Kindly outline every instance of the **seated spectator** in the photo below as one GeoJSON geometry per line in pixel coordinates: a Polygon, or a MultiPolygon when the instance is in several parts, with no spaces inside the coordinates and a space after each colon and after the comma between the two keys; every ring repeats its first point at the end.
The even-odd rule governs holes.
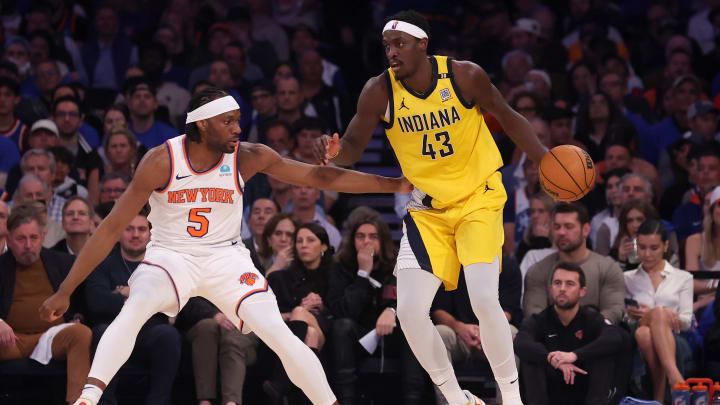
{"type": "Polygon", "coordinates": [[[580,301],[587,293],[586,279],[583,269],[577,264],[560,262],[556,265],[552,273],[549,291],[553,303],[544,310],[526,319],[515,340],[515,351],[521,362],[520,371],[525,381],[525,397],[528,405],[543,404],[614,404],[622,397],[627,381],[617,381],[614,377],[619,357],[629,355],[630,344],[624,345],[620,328],[607,325],[603,316],[594,310],[580,305],[580,301]]]}
{"type": "Polygon", "coordinates": [[[659,219],[649,219],[642,224],[638,230],[638,252],[641,262],[639,269],[624,273],[627,290],[626,297],[635,301],[627,306],[627,312],[635,327],[634,335],[643,358],[650,371],[653,389],[653,398],[657,401],[664,402],[667,384],[672,387],[685,379],[676,362],[678,356],[684,361],[683,357],[691,355],[689,344],[678,334],[689,329],[692,321],[693,277],[686,271],[677,269],[665,260],[669,247],[667,230],[659,219]]]}
{"type": "MultiPolygon", "coordinates": [[[[329,332],[330,322],[330,313],[327,304],[328,276],[334,267],[333,252],[327,233],[323,227],[314,223],[307,223],[299,226],[295,232],[292,245],[294,261],[283,270],[273,272],[268,277],[268,282],[276,296],[279,309],[284,320],[289,323],[290,329],[314,351],[320,351],[324,345],[329,332]]],[[[278,360],[272,381],[267,381],[262,387],[276,401],[290,392],[290,381],[278,360]]]]}
{"type": "Polygon", "coordinates": [[[54,155],[56,163],[55,176],[52,182],[54,193],[66,199],[72,196],[78,195],[84,198],[88,198],[88,190],[83,186],[77,183],[77,181],[70,176],[74,163],[74,158],[71,152],[61,146],[54,146],[47,149],[54,155]]]}
{"type": "MultiPolygon", "coordinates": [[[[87,277],[85,289],[86,300],[89,310],[89,315],[94,322],[93,333],[97,340],[103,335],[111,322],[117,317],[129,295],[129,279],[134,271],[144,258],[147,244],[150,240],[150,225],[147,219],[148,209],[144,208],[127,226],[120,237],[118,248],[113,249],[106,259],[87,277]]],[[[130,361],[141,362],[150,372],[150,389],[144,403],[170,405],[172,401],[172,388],[180,359],[181,339],[177,330],[169,324],[167,315],[157,312],[140,328],[130,361]]],[[[117,376],[108,385],[103,394],[103,398],[113,398],[117,376]]]]}
{"type": "MultiPolygon", "coordinates": [[[[91,109],[85,116],[81,125],[78,131],[91,145],[94,149],[100,147],[101,134],[94,128],[99,124],[98,119],[94,114],[97,110],[91,109]]],[[[82,107],[84,104],[85,88],[83,88],[81,83],[75,82],[71,83],[58,85],[53,89],[52,98],[53,102],[63,97],[69,97],[77,99],[82,107]]],[[[94,107],[91,103],[90,105],[94,107]]]]}
{"type": "Polygon", "coordinates": [[[617,138],[617,132],[611,136],[615,139],[608,140],[604,155],[605,160],[600,163],[601,173],[619,168],[626,168],[632,170],[632,172],[640,175],[648,179],[652,186],[654,196],[658,196],[662,194],[662,184],[657,169],[648,162],[633,155],[633,146],[621,139],[617,138]]]}
{"type": "Polygon", "coordinates": [[[368,353],[360,348],[358,340],[373,330],[382,338],[387,353],[399,353],[401,373],[401,390],[404,404],[419,404],[425,387],[426,379],[424,371],[412,353],[396,320],[396,280],[392,273],[397,253],[388,226],[376,211],[367,207],[357,207],[350,215],[346,223],[347,235],[343,240],[337,256],[337,266],[329,275],[327,304],[334,317],[331,340],[335,389],[340,404],[360,404],[356,389],[358,377],[357,369],[360,357],[367,357],[368,353]]]}
{"type": "Polygon", "coordinates": [[[618,264],[610,258],[597,254],[587,248],[587,237],[590,231],[589,218],[585,207],[576,202],[572,204],[557,204],[553,212],[552,236],[558,251],[551,254],[530,268],[525,278],[525,290],[523,300],[523,310],[526,317],[539,313],[552,303],[552,297],[547,294],[552,274],[558,263],[563,262],[578,264],[584,271],[587,281],[587,294],[580,299],[583,306],[594,305],[609,322],[616,324],[623,319],[623,302],[625,287],[622,272],[618,264]]]}
{"type": "Polygon", "coordinates": [[[677,78],[669,91],[670,103],[672,110],[668,112],[668,117],[654,125],[650,129],[645,135],[647,139],[642,139],[643,146],[647,146],[646,150],[643,154],[646,160],[653,164],[657,164],[661,150],[672,144],[675,140],[679,139],[686,130],[689,129],[687,112],[689,107],[699,98],[701,91],[701,85],[696,77],[689,75],[685,75],[677,78]]]}
{"type": "Polygon", "coordinates": [[[545,117],[549,125],[550,131],[550,147],[569,144],[580,147],[585,150],[587,149],[584,145],[573,138],[572,128],[572,124],[575,113],[567,105],[564,101],[559,100],[546,108],[545,117]]]}
{"type": "Polygon", "coordinates": [[[292,127],[296,121],[306,114],[302,109],[302,103],[303,99],[300,90],[300,85],[297,79],[292,77],[279,79],[276,83],[276,91],[275,95],[277,102],[277,115],[279,120],[292,127]]]}
{"type": "Polygon", "coordinates": [[[624,120],[620,112],[610,98],[608,94],[600,91],[596,91],[581,101],[578,111],[577,120],[575,124],[575,138],[587,147],[587,151],[594,162],[599,162],[605,159],[604,155],[611,132],[618,123],[624,120]]]}
{"type": "Polygon", "coordinates": [[[86,184],[90,172],[102,164],[100,159],[95,150],[100,144],[99,139],[88,139],[78,131],[82,125],[84,118],[78,99],[70,97],[61,97],[53,102],[52,115],[53,120],[57,126],[60,134],[58,145],[64,147],[70,151],[75,158],[73,169],[77,174],[76,180],[82,184],[86,184]]]}
{"type": "Polygon", "coordinates": [[[284,211],[291,208],[293,196],[293,190],[292,186],[288,183],[283,182],[278,180],[271,176],[267,176],[266,178],[269,185],[271,189],[270,198],[276,202],[281,208],[284,211]]]}
{"type": "Polygon", "coordinates": [[[264,227],[257,251],[257,255],[260,266],[256,266],[267,278],[272,272],[285,269],[294,259],[293,239],[295,232],[299,225],[290,213],[278,213],[269,219],[264,227]]]}
{"type": "Polygon", "coordinates": [[[639,265],[640,261],[637,248],[637,231],[641,224],[647,219],[658,219],[657,212],[653,206],[645,201],[637,200],[630,200],[623,204],[618,216],[619,226],[618,234],[610,250],[610,256],[618,262],[624,270],[630,270],[635,268],[639,265]]]}
{"type": "Polygon", "coordinates": [[[193,370],[196,396],[199,405],[211,405],[213,400],[217,399],[217,376],[219,371],[220,376],[221,398],[220,404],[227,405],[233,405],[242,404],[243,390],[247,366],[252,365],[257,357],[256,348],[259,342],[258,337],[254,333],[242,334],[233,323],[216,307],[208,301],[200,297],[192,297],[183,308],[175,322],[175,327],[184,332],[192,347],[193,370]]]}
{"type": "Polygon", "coordinates": [[[297,120],[294,125],[294,135],[296,148],[293,152],[293,157],[300,161],[311,164],[317,164],[313,151],[313,147],[316,139],[323,135],[327,130],[324,123],[320,118],[312,117],[304,117],[297,120]]]}
{"type": "Polygon", "coordinates": [[[285,156],[289,156],[294,148],[293,138],[291,136],[292,130],[288,124],[278,120],[273,120],[265,126],[265,134],[264,136],[266,145],[273,149],[279,154],[285,156]]]}
{"type": "Polygon", "coordinates": [[[224,90],[230,94],[236,101],[240,107],[240,126],[243,131],[248,131],[251,124],[252,111],[252,107],[247,97],[247,92],[244,91],[240,92],[232,86],[232,78],[229,65],[226,61],[221,59],[210,62],[207,80],[214,86],[224,90]]]}
{"type": "Polygon", "coordinates": [[[70,321],[78,314],[75,299],[71,299],[71,306],[63,316],[52,322],[41,321],[38,309],[43,302],[57,291],[60,284],[67,275],[73,262],[72,256],[43,248],[45,214],[33,203],[15,205],[7,222],[8,235],[7,242],[9,251],[0,256],[0,280],[3,287],[0,291],[0,336],[3,343],[0,347],[0,360],[31,358],[46,366],[52,358],[67,360],[67,380],[65,400],[71,404],[79,397],[90,369],[90,348],[93,332],[82,323],[70,321]]]}
{"type": "Polygon", "coordinates": [[[250,99],[253,109],[252,115],[251,128],[246,139],[249,142],[256,142],[268,144],[265,135],[269,129],[268,124],[277,118],[277,101],[274,96],[275,90],[274,85],[269,81],[264,81],[254,85],[250,91],[250,99]]]}
{"type": "MultiPolygon", "coordinates": [[[[716,187],[707,198],[707,211],[704,215],[702,233],[693,234],[686,239],[685,256],[685,270],[690,271],[702,270],[711,271],[720,271],[720,203],[720,187],[716,187]]],[[[719,279],[712,279],[708,280],[694,280],[694,293],[698,298],[693,307],[693,312],[703,308],[710,304],[715,297],[719,279]]]]}
{"type": "Polygon", "coordinates": [[[126,101],[130,115],[130,121],[129,128],[133,133],[140,144],[144,145],[148,149],[155,147],[178,135],[178,132],[173,128],[155,119],[155,112],[158,107],[156,96],[156,89],[145,79],[141,77],[130,82],[129,87],[126,93],[126,101]]]}
{"type": "Polygon", "coordinates": [[[279,208],[275,202],[266,198],[260,198],[255,200],[250,208],[247,227],[250,231],[251,235],[249,238],[243,239],[243,243],[250,252],[251,256],[256,267],[262,271],[264,267],[259,259],[258,250],[260,247],[264,229],[269,220],[279,212],[279,208]]]}
{"type": "Polygon", "coordinates": [[[22,150],[37,149],[48,149],[57,145],[59,141],[59,131],[56,124],[52,120],[46,119],[40,119],[33,124],[30,130],[24,138],[22,143],[23,147],[22,150]]]}
{"type": "MultiPolygon", "coordinates": [[[[54,156],[51,151],[39,149],[31,149],[24,154],[21,160],[20,165],[23,176],[30,174],[34,174],[42,180],[50,190],[49,195],[43,196],[44,202],[47,205],[50,219],[60,224],[62,218],[62,208],[67,200],[52,191],[52,183],[55,177],[56,163],[54,156]]],[[[17,190],[20,191],[20,185],[17,190]]]]}
{"type": "MultiPolygon", "coordinates": [[[[599,76],[598,83],[599,89],[610,96],[612,103],[618,110],[634,127],[641,136],[647,132],[655,119],[654,113],[652,109],[645,99],[639,96],[632,94],[628,94],[628,81],[626,75],[615,71],[606,71],[599,76]]],[[[643,158],[647,160],[646,149],[643,143],[642,152],[643,158]]]]}
{"type": "Polygon", "coordinates": [[[513,255],[530,224],[530,197],[536,194],[540,191],[540,186],[537,165],[531,160],[526,158],[522,163],[523,174],[526,184],[524,187],[515,189],[513,192],[508,193],[508,199],[503,214],[503,225],[505,238],[503,246],[503,251],[509,255],[513,255]]]}
{"type": "MultiPolygon", "coordinates": [[[[653,194],[652,187],[648,179],[641,175],[633,173],[625,174],[619,181],[620,201],[620,206],[632,200],[638,200],[646,203],[652,205],[653,194]]],[[[594,246],[594,250],[601,255],[608,255],[615,242],[620,229],[619,226],[619,218],[615,216],[607,216],[598,229],[597,236],[594,246]]]]}
{"type": "Polygon", "coordinates": [[[597,78],[597,71],[595,66],[587,61],[583,60],[579,60],[571,65],[566,75],[568,84],[569,96],[570,101],[576,105],[576,103],[585,98],[590,96],[592,90],[596,88],[597,78]]]}
{"type": "Polygon", "coordinates": [[[712,147],[707,147],[700,150],[697,160],[697,169],[695,175],[695,179],[696,187],[691,189],[684,198],[683,204],[678,207],[673,214],[672,223],[676,230],[679,240],[683,240],[693,234],[702,232],[703,205],[705,198],[716,186],[720,185],[720,157],[716,148],[712,147]]]}
{"type": "Polygon", "coordinates": [[[52,249],[75,256],[78,254],[91,235],[94,228],[94,221],[93,223],[94,212],[90,203],[87,199],[76,195],[70,197],[64,205],[62,215],[62,227],[65,232],[66,237],[52,247],[52,249]]]}
{"type": "Polygon", "coordinates": [[[322,59],[319,53],[315,50],[308,50],[301,55],[298,60],[301,82],[301,95],[305,101],[305,108],[308,112],[311,108],[313,112],[307,115],[317,116],[329,125],[332,132],[341,132],[344,128],[349,119],[344,97],[332,87],[324,83],[323,78],[323,70],[322,59]]]}
{"type": "Polygon", "coordinates": [[[292,185],[292,205],[291,212],[296,219],[302,223],[317,223],[325,229],[329,236],[331,246],[335,249],[339,246],[341,239],[341,235],[335,226],[325,217],[323,209],[318,206],[317,202],[321,195],[321,191],[316,188],[306,186],[302,186],[292,185]]]}
{"type": "Polygon", "coordinates": [[[82,57],[85,69],[88,75],[89,87],[100,89],[119,89],[122,83],[124,74],[128,68],[137,62],[137,49],[120,29],[117,10],[109,4],[96,7],[94,20],[97,36],[86,41],[82,48],[82,57]]]}
{"type": "Polygon", "coordinates": [[[534,67],[534,63],[532,57],[524,51],[520,50],[511,50],[503,55],[501,63],[503,80],[497,85],[497,87],[505,97],[513,90],[524,85],[524,79],[527,73],[534,67]]]}
{"type": "Polygon", "coordinates": [[[591,220],[591,231],[589,237],[592,243],[594,251],[597,251],[597,234],[600,227],[607,218],[617,218],[619,214],[621,203],[620,183],[623,176],[631,172],[628,168],[616,168],[604,174],[605,181],[604,184],[606,202],[608,207],[593,216],[591,220]]]}
{"type": "Polygon", "coordinates": [[[9,209],[8,205],[4,201],[0,200],[0,255],[6,252],[7,248],[7,238],[8,234],[7,227],[7,222],[9,215],[9,209]]]}
{"type": "MultiPolygon", "coordinates": [[[[14,205],[26,204],[28,203],[37,202],[43,207],[42,210],[44,214],[44,220],[42,224],[46,233],[44,237],[43,247],[47,248],[51,248],[66,236],[64,231],[59,223],[50,218],[48,212],[48,202],[51,198],[52,192],[48,184],[44,182],[41,178],[33,174],[26,174],[20,181],[18,189],[14,196],[14,205]]],[[[62,207],[61,209],[61,219],[62,217],[62,207]]],[[[63,198],[63,206],[65,200],[63,198]]]]}
{"type": "MultiPolygon", "coordinates": [[[[527,155],[519,148],[515,148],[513,155],[513,161],[516,162],[506,166],[500,170],[503,176],[503,183],[508,193],[511,193],[515,190],[526,186],[527,182],[524,171],[523,166],[524,161],[527,160],[527,155]]],[[[529,121],[535,131],[536,135],[543,145],[549,148],[551,144],[550,133],[550,129],[546,121],[538,117],[529,119],[529,121]]]]}
{"type": "Polygon", "coordinates": [[[0,137],[4,137],[10,139],[18,150],[22,149],[22,138],[26,133],[28,128],[14,113],[15,107],[20,101],[20,87],[17,81],[5,76],[0,76],[0,137]]]}
{"type": "MultiPolygon", "coordinates": [[[[471,359],[480,360],[485,360],[486,356],[481,345],[479,323],[470,303],[464,270],[460,272],[457,289],[450,291],[440,288],[434,300],[431,310],[431,317],[444,344],[450,361],[455,364],[461,364],[471,359]]],[[[510,329],[514,338],[522,321],[523,315],[521,305],[522,277],[516,261],[512,256],[502,255],[502,268],[499,280],[499,298],[500,304],[510,324],[510,329]]],[[[441,393],[436,388],[436,397],[439,403],[447,404],[438,400],[444,399],[441,393]]]]}
{"type": "Polygon", "coordinates": [[[528,210],[529,220],[529,224],[523,233],[522,239],[520,241],[515,256],[516,260],[521,261],[527,252],[531,250],[548,248],[552,246],[551,237],[551,229],[552,221],[551,214],[556,203],[548,195],[540,191],[530,197],[528,210]]]}
{"type": "Polygon", "coordinates": [[[95,204],[99,203],[101,190],[100,189],[99,180],[105,177],[105,173],[118,173],[131,178],[138,163],[138,144],[136,138],[128,128],[118,127],[110,130],[103,140],[103,148],[106,158],[105,163],[97,168],[90,172],[88,183],[89,198],[95,204]]]}
{"type": "Polygon", "coordinates": [[[659,203],[659,212],[662,219],[671,220],[675,209],[683,203],[685,194],[695,185],[696,180],[698,155],[702,147],[695,144],[688,139],[681,138],[669,146],[665,150],[665,156],[668,161],[666,162],[661,161],[658,166],[659,173],[664,185],[664,190],[659,203]]]}
{"type": "Polygon", "coordinates": [[[130,182],[130,178],[124,173],[107,173],[103,178],[100,185],[100,190],[99,203],[102,204],[115,201],[125,192],[130,182]]]}

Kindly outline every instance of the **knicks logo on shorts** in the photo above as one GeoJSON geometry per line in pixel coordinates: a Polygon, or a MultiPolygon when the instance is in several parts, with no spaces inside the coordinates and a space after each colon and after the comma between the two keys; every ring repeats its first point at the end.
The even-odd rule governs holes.
{"type": "Polygon", "coordinates": [[[255,274],[250,272],[245,272],[247,273],[242,274],[239,280],[241,284],[245,284],[249,286],[253,286],[258,278],[259,277],[255,274]]]}

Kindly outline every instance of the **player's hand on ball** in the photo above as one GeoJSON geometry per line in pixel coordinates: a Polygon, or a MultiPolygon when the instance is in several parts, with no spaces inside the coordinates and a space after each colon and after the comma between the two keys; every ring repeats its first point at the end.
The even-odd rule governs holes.
{"type": "Polygon", "coordinates": [[[68,296],[59,292],[57,292],[45,300],[39,309],[41,319],[51,322],[62,316],[68,309],[70,301],[68,296]]]}
{"type": "Polygon", "coordinates": [[[393,330],[396,325],[395,313],[391,310],[384,310],[378,318],[376,324],[376,332],[378,336],[383,336],[391,334],[393,330]]]}

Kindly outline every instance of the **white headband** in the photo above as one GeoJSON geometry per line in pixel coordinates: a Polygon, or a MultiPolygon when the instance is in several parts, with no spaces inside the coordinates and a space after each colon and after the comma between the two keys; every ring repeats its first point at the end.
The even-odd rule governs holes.
{"type": "Polygon", "coordinates": [[[393,20],[389,20],[383,29],[383,33],[389,30],[395,30],[404,32],[414,37],[419,39],[428,38],[428,37],[424,30],[412,24],[403,21],[393,20]]]}
{"type": "Polygon", "coordinates": [[[229,111],[238,110],[239,106],[232,96],[225,96],[205,104],[192,111],[188,112],[186,120],[186,124],[210,118],[229,111]]]}

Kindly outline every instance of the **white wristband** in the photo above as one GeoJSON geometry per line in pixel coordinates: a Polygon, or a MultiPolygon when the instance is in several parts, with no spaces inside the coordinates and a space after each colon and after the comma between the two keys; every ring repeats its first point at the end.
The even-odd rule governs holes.
{"type": "Polygon", "coordinates": [[[356,272],[359,277],[367,279],[371,285],[375,288],[381,288],[382,284],[368,275],[370,274],[364,270],[360,269],[356,272]]]}

